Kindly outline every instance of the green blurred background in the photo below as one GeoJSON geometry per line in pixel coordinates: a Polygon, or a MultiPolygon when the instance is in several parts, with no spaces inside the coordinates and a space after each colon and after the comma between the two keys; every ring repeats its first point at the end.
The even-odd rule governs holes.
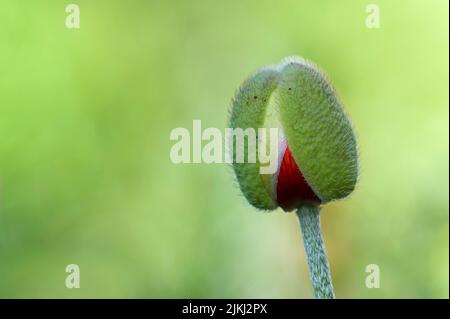
{"type": "Polygon", "coordinates": [[[172,164],[168,155],[173,142],[169,140],[170,131],[177,126],[191,128],[193,119],[201,119],[204,126],[225,128],[231,97],[243,78],[261,66],[278,62],[287,55],[301,55],[315,62],[327,71],[349,112],[360,140],[361,176],[357,190],[350,198],[323,207],[322,222],[337,296],[341,298],[449,298],[449,181],[448,0],[396,1],[237,1],[74,1],[81,9],[81,29],[72,30],[65,28],[65,1],[7,1],[0,6],[0,297],[124,297],[128,298],[167,297],[225,297],[308,298],[312,296],[303,248],[295,215],[280,212],[263,214],[250,207],[236,188],[231,171],[225,164],[172,164]],[[74,263],[81,267],[81,289],[65,288],[65,266],[74,263]],[[366,29],[366,5],[371,2],[380,5],[381,29],[366,29]],[[367,289],[365,266],[378,263],[381,270],[381,289],[367,289]]]}

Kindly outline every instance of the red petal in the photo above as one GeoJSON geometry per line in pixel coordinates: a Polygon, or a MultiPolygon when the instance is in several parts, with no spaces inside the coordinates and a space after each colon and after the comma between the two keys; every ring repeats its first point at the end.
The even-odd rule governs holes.
{"type": "Polygon", "coordinates": [[[281,207],[286,211],[290,211],[298,207],[301,202],[308,202],[318,204],[320,204],[320,200],[308,184],[304,178],[303,175],[295,161],[289,148],[287,146],[283,157],[279,172],[277,183],[277,201],[280,207],[281,207]]]}

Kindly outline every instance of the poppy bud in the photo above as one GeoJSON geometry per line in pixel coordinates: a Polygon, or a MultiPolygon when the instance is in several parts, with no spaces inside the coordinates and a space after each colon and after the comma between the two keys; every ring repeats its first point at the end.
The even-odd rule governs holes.
{"type": "Polygon", "coordinates": [[[259,209],[272,210],[279,206],[286,211],[291,211],[303,203],[320,204],[346,197],[354,190],[358,174],[358,157],[356,139],[350,122],[331,84],[317,66],[301,58],[288,58],[279,65],[262,69],[247,79],[238,90],[233,100],[230,121],[230,128],[252,128],[256,130],[267,123],[267,116],[278,116],[277,121],[268,121],[278,123],[282,136],[279,146],[279,157],[278,170],[270,176],[261,175],[259,170],[262,163],[237,163],[233,160],[233,168],[242,192],[251,205],[259,209]],[[276,111],[267,115],[268,106],[276,111]]]}

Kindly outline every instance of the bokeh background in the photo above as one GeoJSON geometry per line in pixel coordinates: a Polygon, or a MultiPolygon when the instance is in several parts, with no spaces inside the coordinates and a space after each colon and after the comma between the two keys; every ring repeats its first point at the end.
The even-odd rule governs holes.
{"type": "Polygon", "coordinates": [[[231,97],[243,78],[263,65],[277,63],[287,55],[300,55],[312,60],[327,71],[343,101],[358,133],[361,156],[361,178],[356,192],[349,198],[323,207],[322,223],[337,296],[341,298],[449,298],[449,181],[448,0],[377,1],[267,1],[263,0],[197,1],[74,1],[81,9],[81,29],[71,30],[65,27],[67,1],[5,1],[0,4],[0,297],[215,298],[225,297],[306,298],[312,297],[302,241],[295,215],[279,211],[265,215],[249,206],[236,188],[230,169],[224,164],[173,164],[169,158],[171,130],[176,127],[191,128],[193,119],[201,119],[204,126],[225,128],[231,97]],[[366,5],[371,2],[380,5],[381,29],[370,29],[365,27],[366,5]],[[81,289],[65,288],[65,266],[74,263],[81,268],[81,289]],[[381,289],[366,289],[367,264],[378,264],[381,270],[381,289]]]}

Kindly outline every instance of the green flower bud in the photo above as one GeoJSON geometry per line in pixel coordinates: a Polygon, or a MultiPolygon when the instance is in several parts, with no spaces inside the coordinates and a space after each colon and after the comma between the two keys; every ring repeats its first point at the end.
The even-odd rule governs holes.
{"type": "MultiPolygon", "coordinates": [[[[289,58],[277,66],[262,69],[246,80],[238,90],[233,100],[230,121],[230,128],[252,128],[256,130],[265,126],[268,107],[273,109],[278,117],[277,121],[271,121],[278,124],[283,136],[279,147],[280,161],[277,172],[269,176],[260,174],[261,163],[237,163],[233,159],[233,168],[242,192],[251,205],[260,209],[271,210],[281,206],[286,212],[296,208],[302,203],[321,204],[346,197],[353,191],[358,178],[358,156],[356,139],[350,122],[331,84],[317,66],[300,58],[289,58]]],[[[236,148],[233,149],[232,159],[236,157],[236,148]]]]}

